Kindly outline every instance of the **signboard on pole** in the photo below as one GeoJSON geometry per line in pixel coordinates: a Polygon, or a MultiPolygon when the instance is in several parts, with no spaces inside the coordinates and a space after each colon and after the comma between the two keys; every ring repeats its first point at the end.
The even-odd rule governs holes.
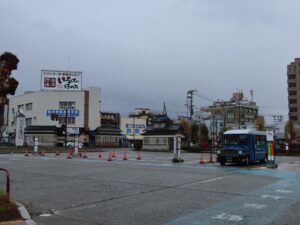
{"type": "Polygon", "coordinates": [[[15,145],[18,146],[23,146],[24,144],[24,136],[25,120],[25,116],[23,115],[19,115],[17,118],[16,126],[15,145]]]}
{"type": "Polygon", "coordinates": [[[72,91],[80,91],[82,88],[82,72],[68,71],[47,70],[42,70],[41,73],[41,90],[51,90],[72,91]]]}

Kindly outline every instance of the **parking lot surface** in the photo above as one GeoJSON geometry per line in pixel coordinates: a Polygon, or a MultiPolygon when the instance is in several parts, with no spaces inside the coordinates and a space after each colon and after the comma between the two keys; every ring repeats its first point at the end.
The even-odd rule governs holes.
{"type": "MultiPolygon", "coordinates": [[[[209,162],[209,154],[189,153],[182,153],[183,163],[171,163],[173,153],[157,152],[140,152],[141,160],[136,160],[138,152],[126,149],[116,149],[113,161],[107,161],[113,149],[104,149],[99,159],[99,152],[87,153],[87,158],[75,157],[67,160],[67,154],[55,155],[46,153],[45,157],[32,155],[26,157],[22,154],[6,154],[0,155],[0,166],[9,169],[11,178],[11,197],[26,206],[35,221],[39,224],[118,225],[122,224],[135,225],[143,224],[147,225],[200,224],[271,224],[275,225],[284,224],[298,224],[300,216],[298,217],[300,196],[299,192],[300,158],[294,157],[277,157],[278,169],[267,169],[264,164],[253,164],[248,168],[238,165],[231,165],[221,166],[216,163],[199,164],[200,157],[209,162]],[[125,150],[128,160],[123,160],[125,150]]],[[[0,183],[1,187],[5,187],[5,180],[1,178],[0,183]]]]}

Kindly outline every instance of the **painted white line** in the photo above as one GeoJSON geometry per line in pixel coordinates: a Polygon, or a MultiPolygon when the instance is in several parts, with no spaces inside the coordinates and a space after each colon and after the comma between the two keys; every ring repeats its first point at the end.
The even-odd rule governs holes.
{"type": "Polygon", "coordinates": [[[244,206],[244,207],[254,209],[261,209],[266,207],[266,205],[254,204],[249,203],[245,203],[244,206]]]}
{"type": "Polygon", "coordinates": [[[0,163],[7,164],[9,164],[11,162],[1,161],[0,162],[0,163]]]}
{"type": "Polygon", "coordinates": [[[276,192],[281,193],[292,193],[292,191],[290,190],[285,190],[277,189],[279,190],[275,190],[276,192]]]}
{"type": "Polygon", "coordinates": [[[198,182],[200,183],[205,183],[214,181],[223,179],[225,177],[220,177],[216,178],[202,181],[198,182]]]}
{"type": "Polygon", "coordinates": [[[201,181],[193,183],[186,184],[180,185],[180,187],[184,187],[193,185],[198,184],[211,182],[223,179],[223,177],[219,177],[217,178],[206,180],[201,181]]]}
{"type": "Polygon", "coordinates": [[[276,200],[284,198],[280,196],[278,196],[266,195],[262,195],[261,198],[267,199],[265,198],[270,198],[276,200]]]}
{"type": "Polygon", "coordinates": [[[38,216],[43,217],[50,217],[52,215],[48,213],[43,213],[45,214],[41,214],[38,216]]]}
{"type": "Polygon", "coordinates": [[[222,213],[216,216],[212,217],[212,219],[224,220],[238,222],[243,220],[243,218],[241,216],[237,215],[231,215],[224,213],[222,213]]]}
{"type": "MultiPolygon", "coordinates": [[[[71,210],[79,210],[91,208],[95,208],[97,206],[95,205],[92,205],[88,206],[84,206],[76,208],[70,209],[71,210]]],[[[75,207],[76,207],[76,206],[75,205],[75,207]]]]}

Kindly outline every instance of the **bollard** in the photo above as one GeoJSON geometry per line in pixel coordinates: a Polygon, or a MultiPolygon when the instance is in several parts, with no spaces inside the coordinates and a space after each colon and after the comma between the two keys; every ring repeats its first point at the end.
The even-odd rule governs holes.
{"type": "Polygon", "coordinates": [[[0,168],[0,170],[5,172],[6,174],[6,188],[7,202],[10,202],[10,178],[8,170],[4,169],[5,168],[0,168]]]}

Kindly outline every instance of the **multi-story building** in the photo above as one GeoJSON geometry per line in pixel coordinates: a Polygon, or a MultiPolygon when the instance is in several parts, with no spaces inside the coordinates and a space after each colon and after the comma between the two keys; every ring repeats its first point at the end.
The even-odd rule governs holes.
{"type": "Polygon", "coordinates": [[[258,115],[258,107],[254,101],[250,101],[246,98],[242,92],[233,93],[233,97],[228,101],[217,101],[213,103],[213,105],[207,107],[203,111],[211,113],[209,118],[212,122],[213,126],[220,129],[213,129],[218,131],[222,128],[233,129],[240,129],[251,128],[255,126],[255,120],[258,115]],[[215,124],[218,123],[218,125],[215,124]]]}
{"type": "MultiPolygon", "coordinates": [[[[63,126],[67,125],[67,132],[70,133],[78,133],[79,130],[92,131],[99,127],[101,122],[100,115],[100,88],[95,87],[91,87],[83,90],[75,91],[56,91],[58,90],[48,91],[44,90],[32,92],[34,91],[27,92],[23,95],[18,96],[14,96],[9,99],[9,107],[8,126],[9,132],[13,140],[15,136],[17,127],[16,126],[18,115],[21,114],[25,116],[24,120],[25,122],[24,127],[29,129],[28,134],[32,133],[32,136],[38,136],[37,133],[31,130],[34,130],[41,134],[43,129],[59,128],[63,126]],[[56,115],[55,119],[50,118],[56,115]]],[[[47,135],[40,135],[39,143],[43,144],[50,143],[55,144],[56,140],[48,140],[47,135]]]]}
{"type": "Polygon", "coordinates": [[[298,87],[300,87],[300,58],[295,58],[294,62],[292,62],[288,65],[287,66],[287,70],[288,98],[289,115],[289,119],[293,122],[295,127],[299,129],[300,127],[300,91],[298,87]]]}

